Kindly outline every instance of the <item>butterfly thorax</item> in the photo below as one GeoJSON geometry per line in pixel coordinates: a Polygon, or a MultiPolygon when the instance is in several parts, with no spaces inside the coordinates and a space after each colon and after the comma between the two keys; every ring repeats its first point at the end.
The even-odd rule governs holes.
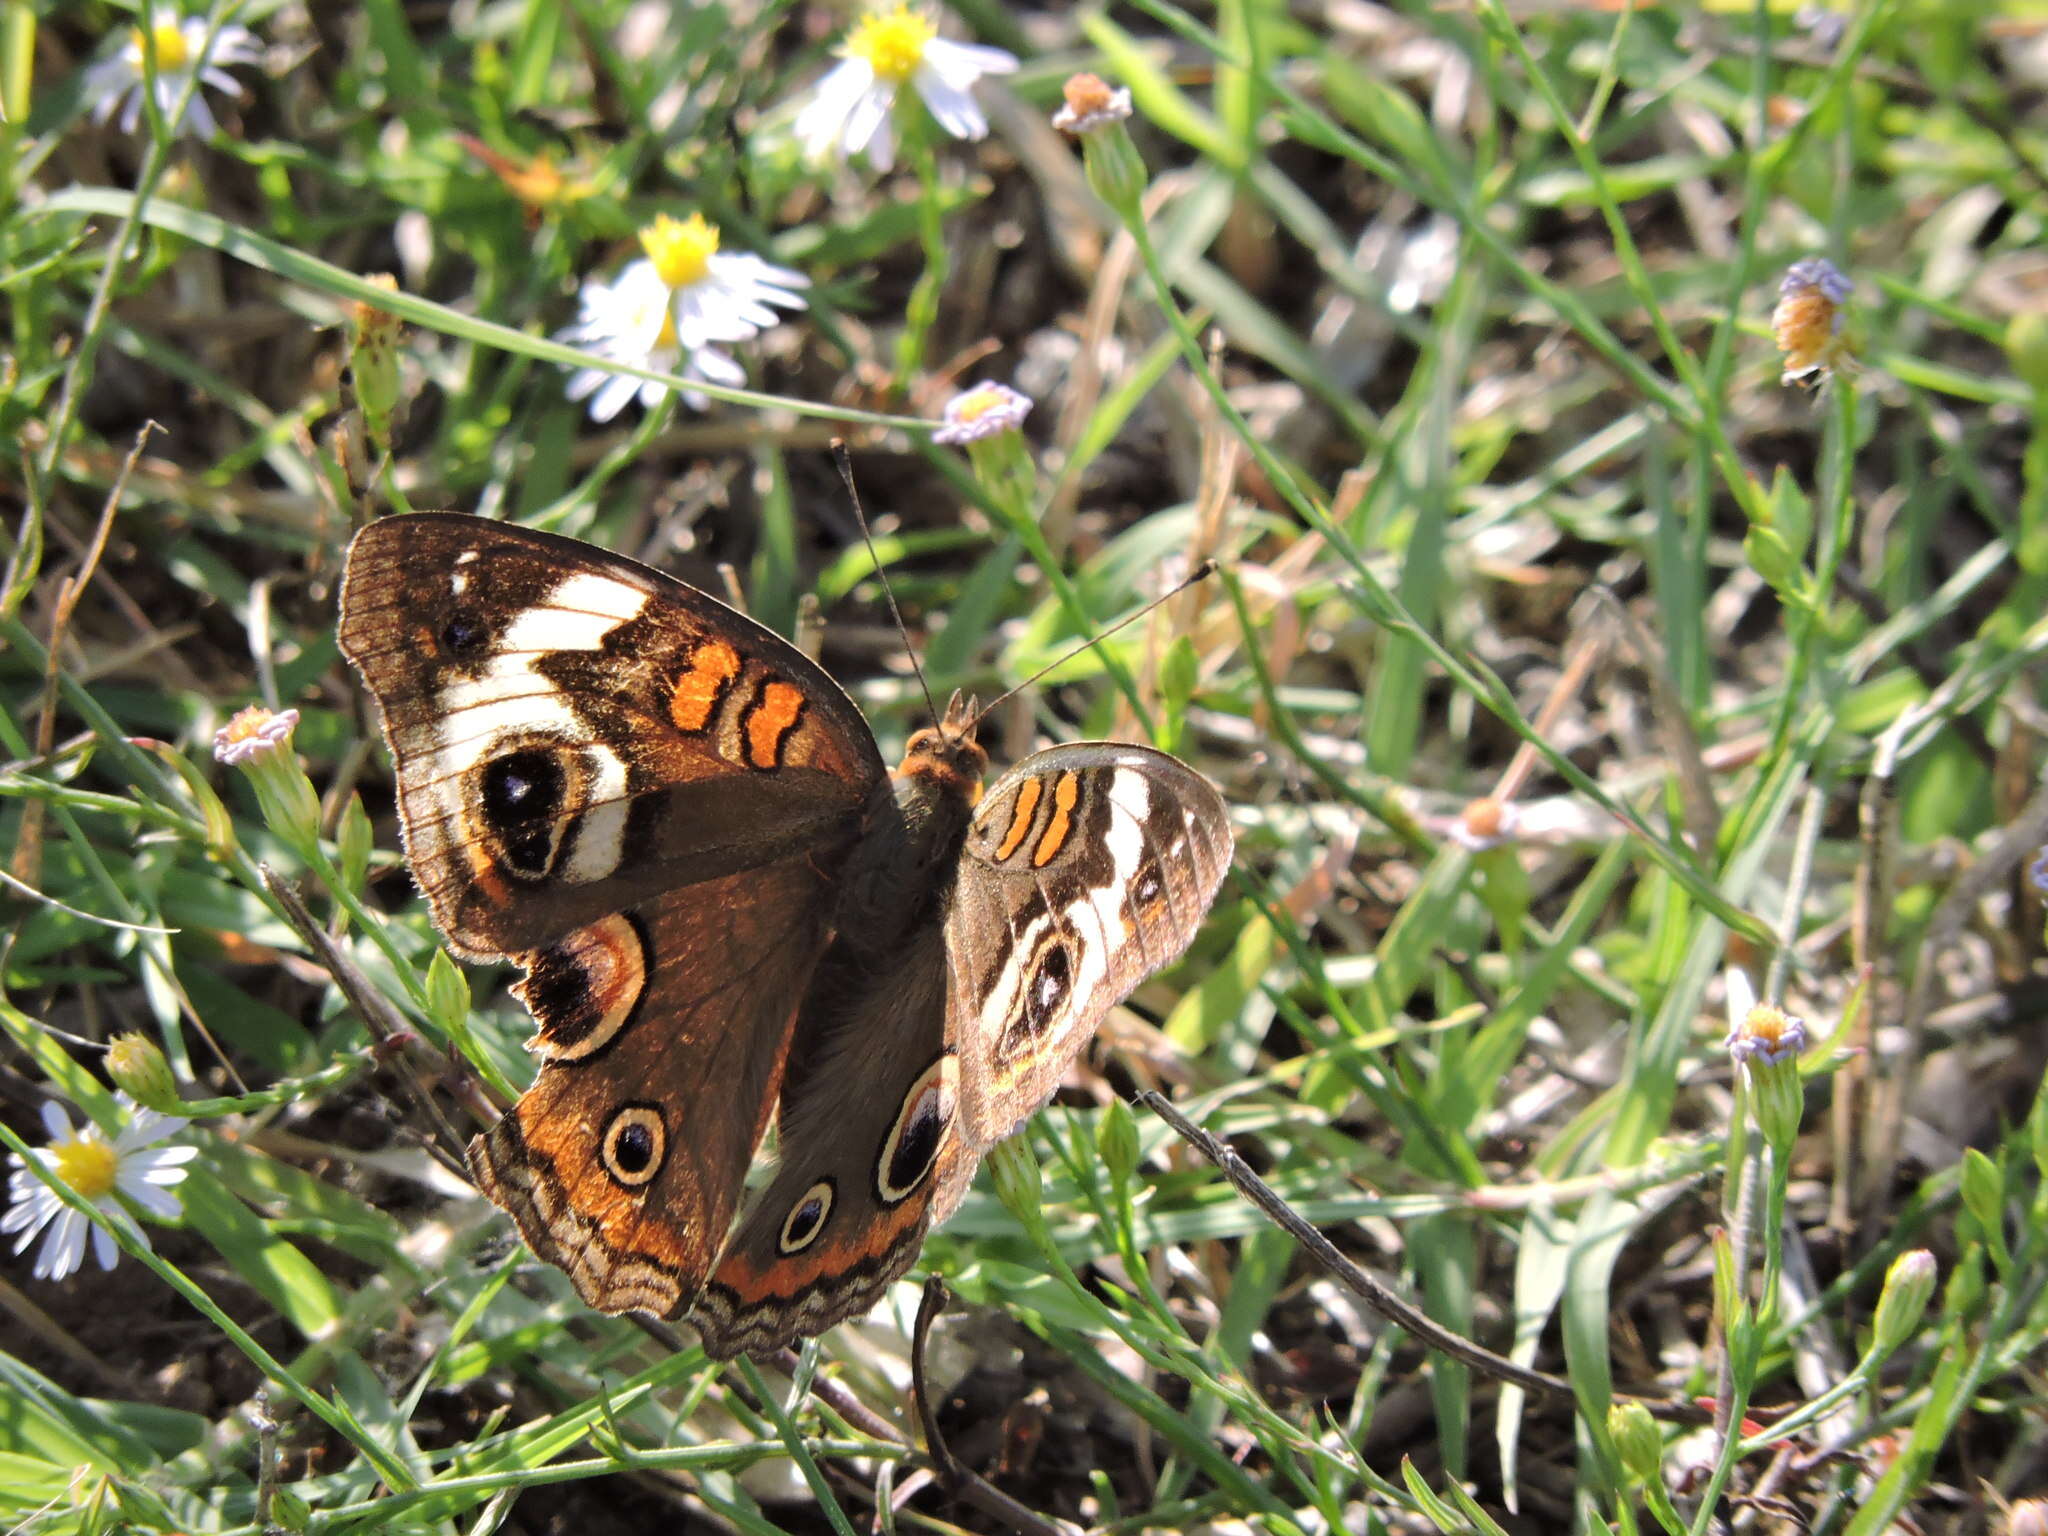
{"type": "Polygon", "coordinates": [[[838,946],[857,961],[887,962],[915,930],[942,914],[951,894],[951,878],[981,790],[988,757],[976,740],[972,725],[958,722],[950,710],[944,724],[915,732],[907,745],[903,762],[873,796],[862,835],[845,871],[838,911],[838,946]]]}

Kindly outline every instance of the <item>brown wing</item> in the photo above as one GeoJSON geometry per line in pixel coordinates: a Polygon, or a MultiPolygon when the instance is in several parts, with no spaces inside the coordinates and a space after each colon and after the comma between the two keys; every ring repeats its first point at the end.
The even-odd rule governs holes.
{"type": "Polygon", "coordinates": [[[376,697],[397,766],[400,811],[409,859],[438,925],[457,954],[479,959],[538,947],[658,892],[757,866],[843,839],[886,770],[860,713],[823,671],[775,635],[704,593],[636,563],[572,540],[456,513],[391,516],[364,529],[350,550],[341,593],[340,645],[376,697]]]}
{"type": "MultiPolygon", "coordinates": [[[[1043,1104],[1108,1011],[1148,975],[1176,958],[1192,940],[1231,861],[1232,837],[1226,804],[1210,782],[1167,754],[1130,744],[1084,743],[1056,747],[1027,758],[990,787],[970,827],[946,927],[949,966],[948,1041],[960,1060],[957,1125],[964,1153],[974,1159],[1043,1104]]],[[[958,1199],[965,1179],[952,1181],[935,1219],[944,1219],[958,1199]]]]}
{"type": "Polygon", "coordinates": [[[863,1312],[916,1260],[952,1148],[953,1061],[943,1047],[946,975],[943,938],[936,913],[882,969],[861,963],[836,948],[819,974],[798,1030],[801,1060],[792,1060],[780,1120],[780,1162],[774,1178],[755,1199],[690,1316],[712,1358],[765,1353],[863,1312]]]}
{"type": "Polygon", "coordinates": [[[730,1228],[749,1162],[776,1100],[794,1014],[824,942],[830,890],[813,861],[801,857],[698,884],[596,921],[553,945],[518,957],[529,969],[521,991],[539,1026],[530,1046],[543,1063],[535,1083],[491,1132],[471,1142],[470,1163],[483,1192],[511,1213],[534,1253],[566,1271],[587,1303],[606,1312],[635,1310],[673,1317],[694,1299],[730,1228]]]}

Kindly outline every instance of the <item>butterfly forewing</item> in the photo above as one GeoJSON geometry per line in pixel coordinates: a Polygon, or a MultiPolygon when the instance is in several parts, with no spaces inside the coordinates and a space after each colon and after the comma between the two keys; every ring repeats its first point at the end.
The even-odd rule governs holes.
{"type": "Polygon", "coordinates": [[[967,837],[947,928],[950,979],[948,1034],[961,1066],[956,1123],[962,1144],[976,1156],[1044,1103],[1107,1012],[1146,976],[1178,957],[1191,941],[1228,868],[1233,844],[1226,805],[1210,782],[1167,754],[1131,744],[1084,743],[1056,747],[1030,757],[1002,777],[983,798],[967,837]]]}
{"type": "Polygon", "coordinates": [[[650,569],[573,541],[465,515],[421,514],[389,518],[367,527],[352,545],[341,594],[340,644],[376,696],[398,770],[400,808],[412,869],[450,946],[471,959],[529,949],[656,893],[779,859],[847,835],[885,769],[860,713],[824,672],[783,641],[709,596],[650,569]]]}

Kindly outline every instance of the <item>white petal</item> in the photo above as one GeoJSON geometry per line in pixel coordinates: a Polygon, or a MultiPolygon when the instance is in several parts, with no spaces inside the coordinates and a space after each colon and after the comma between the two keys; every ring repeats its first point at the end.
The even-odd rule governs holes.
{"type": "Polygon", "coordinates": [[[943,39],[935,39],[926,45],[922,58],[922,68],[931,69],[955,85],[965,87],[984,75],[1007,74],[1016,71],[1019,65],[1015,56],[1002,49],[953,42],[943,39]]]}
{"type": "Polygon", "coordinates": [[[94,1224],[91,1229],[95,1255],[102,1270],[110,1270],[115,1267],[119,1256],[119,1249],[110,1231],[104,1225],[94,1224]]]}
{"type": "Polygon", "coordinates": [[[977,141],[985,136],[988,128],[987,121],[967,91],[925,66],[920,69],[915,79],[919,93],[937,121],[952,137],[977,141]]]}
{"type": "Polygon", "coordinates": [[[185,117],[180,124],[174,126],[172,132],[189,130],[202,139],[210,140],[218,132],[219,126],[201,94],[196,90],[190,99],[185,117]]]}
{"type": "Polygon", "coordinates": [[[842,136],[844,125],[860,99],[876,83],[872,66],[864,60],[849,57],[820,80],[811,98],[799,112],[793,124],[793,131],[808,158],[818,158],[827,153],[842,136]]]}
{"type": "Polygon", "coordinates": [[[867,150],[869,163],[876,171],[886,172],[892,167],[895,138],[892,118],[886,110],[873,132],[867,150]]]}
{"type": "Polygon", "coordinates": [[[62,1280],[79,1268],[85,1244],[86,1221],[78,1212],[67,1207],[51,1229],[38,1254],[32,1273],[35,1278],[62,1280]]]}
{"type": "Polygon", "coordinates": [[[182,1208],[177,1198],[164,1189],[150,1183],[140,1183],[132,1184],[124,1180],[119,1183],[122,1193],[151,1215],[166,1219],[176,1218],[182,1208]]]}
{"type": "Polygon", "coordinates": [[[709,382],[735,387],[745,387],[746,375],[744,368],[733,358],[713,347],[702,347],[692,353],[685,369],[685,376],[700,378],[709,382]]]}
{"type": "Polygon", "coordinates": [[[48,1137],[53,1141],[68,1138],[72,1129],[69,1119],[53,1100],[45,1099],[41,1106],[40,1115],[44,1129],[48,1137]]]}
{"type": "Polygon", "coordinates": [[[114,1146],[118,1151],[127,1152],[146,1147],[178,1131],[185,1124],[181,1117],[162,1114],[153,1110],[137,1106],[132,1109],[131,1117],[114,1139],[114,1146]]]}
{"type": "Polygon", "coordinates": [[[40,1202],[30,1198],[19,1198],[0,1218],[0,1234],[19,1231],[23,1234],[13,1247],[17,1254],[26,1248],[59,1207],[53,1196],[48,1202],[40,1202]]]}
{"type": "Polygon", "coordinates": [[[592,399],[589,411],[590,418],[598,422],[608,422],[619,414],[639,390],[642,381],[624,375],[610,374],[592,399]]]}
{"type": "Polygon", "coordinates": [[[676,294],[674,320],[678,341],[684,348],[694,348],[706,342],[745,340],[761,327],[748,321],[731,300],[712,285],[697,284],[676,294]]]}
{"type": "Polygon", "coordinates": [[[892,83],[877,81],[854,102],[846,117],[841,136],[842,151],[849,157],[858,155],[865,149],[870,151],[870,158],[878,167],[886,168],[892,155],[893,140],[888,127],[889,115],[894,103],[895,89],[892,83]]]}

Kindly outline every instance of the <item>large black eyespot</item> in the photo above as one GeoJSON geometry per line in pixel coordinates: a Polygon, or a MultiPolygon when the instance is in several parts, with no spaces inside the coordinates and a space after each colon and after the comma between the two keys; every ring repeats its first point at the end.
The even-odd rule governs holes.
{"type": "Polygon", "coordinates": [[[810,1245],[822,1232],[835,1200],[836,1190],[832,1180],[826,1179],[813,1184],[786,1216],[779,1238],[780,1251],[785,1255],[796,1253],[810,1245]]]}
{"type": "Polygon", "coordinates": [[[474,651],[482,645],[488,634],[487,626],[462,614],[456,614],[445,622],[440,633],[440,642],[445,651],[456,654],[466,654],[474,651]]]}
{"type": "Polygon", "coordinates": [[[566,775],[555,753],[539,749],[523,749],[498,756],[483,767],[480,792],[486,817],[499,836],[507,861],[515,872],[536,876],[547,874],[554,856],[566,788],[566,775]]]}
{"type": "Polygon", "coordinates": [[[1047,1027],[1068,995],[1072,980],[1072,961],[1070,951],[1063,942],[1051,946],[1043,953],[1028,983],[1025,1014],[1028,1026],[1035,1034],[1047,1027]]]}
{"type": "Polygon", "coordinates": [[[925,1179],[939,1155],[948,1115],[944,1070],[947,1058],[940,1056],[910,1087],[877,1156],[875,1176],[876,1195],[885,1206],[895,1205],[915,1191],[925,1179]]]}
{"type": "Polygon", "coordinates": [[[602,1163],[614,1179],[630,1188],[642,1187],[658,1174],[665,1154],[666,1132],[660,1111],[650,1105],[633,1104],[622,1107],[614,1114],[604,1133],[601,1149],[602,1163]]]}

